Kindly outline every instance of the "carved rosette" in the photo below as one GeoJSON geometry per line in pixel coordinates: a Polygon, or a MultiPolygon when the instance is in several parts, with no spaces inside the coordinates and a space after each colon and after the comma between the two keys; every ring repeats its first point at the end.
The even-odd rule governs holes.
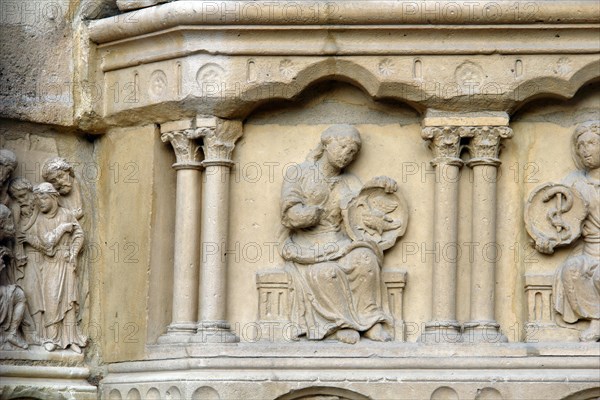
{"type": "Polygon", "coordinates": [[[468,147],[471,157],[467,164],[470,168],[477,165],[488,165],[497,166],[501,163],[499,155],[501,139],[506,138],[510,138],[514,135],[512,129],[506,126],[476,126],[474,127],[464,127],[465,135],[472,138],[468,147]]]}
{"type": "Polygon", "coordinates": [[[464,164],[460,157],[460,140],[463,135],[463,131],[462,127],[456,126],[433,126],[423,128],[422,133],[423,139],[430,141],[430,148],[435,156],[430,163],[434,166],[442,164],[452,165],[460,167],[464,164]]]}
{"type": "Polygon", "coordinates": [[[214,118],[214,125],[207,122],[206,126],[197,128],[197,130],[203,138],[203,148],[205,159],[202,164],[206,167],[216,165],[231,167],[233,165],[232,154],[236,142],[242,134],[242,122],[237,120],[226,120],[218,118],[214,118]]]}
{"type": "Polygon", "coordinates": [[[191,129],[178,130],[165,132],[161,134],[161,140],[165,142],[169,141],[173,147],[176,157],[177,162],[173,166],[176,170],[181,169],[201,169],[202,167],[200,149],[200,145],[197,140],[200,136],[198,129],[190,128],[191,129]]]}

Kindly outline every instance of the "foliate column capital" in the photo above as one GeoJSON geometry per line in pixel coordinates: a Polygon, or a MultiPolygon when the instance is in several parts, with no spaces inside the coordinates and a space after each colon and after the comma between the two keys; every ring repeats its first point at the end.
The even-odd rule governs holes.
{"type": "Polygon", "coordinates": [[[177,162],[173,164],[173,168],[178,169],[202,169],[200,145],[196,139],[200,137],[195,128],[188,128],[186,129],[173,130],[160,133],[162,142],[170,142],[175,153],[177,162]]]}
{"type": "Polygon", "coordinates": [[[430,142],[430,149],[432,150],[434,157],[430,163],[434,166],[441,164],[453,165],[460,167],[464,164],[460,157],[460,139],[464,134],[463,127],[457,126],[429,126],[422,129],[422,138],[430,142]]]}
{"type": "Polygon", "coordinates": [[[209,118],[198,118],[196,131],[203,137],[203,149],[205,157],[203,164],[205,166],[216,165],[229,166],[233,166],[232,155],[235,143],[241,136],[243,132],[242,122],[238,120],[228,120],[215,117],[209,118]]]}
{"type": "Polygon", "coordinates": [[[499,158],[501,139],[510,138],[514,135],[511,128],[507,126],[499,126],[485,125],[483,126],[464,127],[467,137],[471,138],[469,145],[467,147],[470,153],[471,157],[467,164],[470,167],[481,165],[499,166],[501,162],[499,158]]]}

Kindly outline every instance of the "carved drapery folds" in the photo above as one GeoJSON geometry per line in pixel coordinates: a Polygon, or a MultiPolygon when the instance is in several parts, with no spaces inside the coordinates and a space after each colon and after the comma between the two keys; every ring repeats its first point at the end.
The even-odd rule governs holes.
{"type": "Polygon", "coordinates": [[[16,157],[12,151],[2,148],[0,155],[0,343],[5,350],[28,349],[30,344],[41,345],[47,351],[68,349],[81,354],[88,340],[81,330],[78,314],[82,300],[86,295],[87,285],[82,285],[81,280],[87,266],[81,259],[80,255],[84,242],[84,232],[78,220],[85,216],[79,184],[71,164],[63,158],[57,157],[46,160],[42,170],[42,178],[46,181],[35,185],[21,177],[10,179],[17,165],[16,157]]]}
{"type": "MultiPolygon", "coordinates": [[[[573,252],[556,270],[552,287],[552,309],[560,315],[560,325],[580,330],[579,340],[585,342],[600,341],[600,121],[595,120],[580,124],[574,131],[571,142],[577,170],[566,176],[560,184],[548,183],[539,186],[530,194],[525,211],[525,221],[528,233],[534,239],[536,249],[543,253],[552,254],[556,247],[569,245],[582,237],[583,246],[580,251],[573,252]]],[[[568,332],[560,332],[561,328],[551,325],[545,327],[552,339],[569,337],[568,332]]]]}

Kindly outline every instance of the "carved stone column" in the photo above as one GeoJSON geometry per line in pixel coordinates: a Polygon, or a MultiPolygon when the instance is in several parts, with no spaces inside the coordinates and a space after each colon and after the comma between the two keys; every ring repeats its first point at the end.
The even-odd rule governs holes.
{"type": "Polygon", "coordinates": [[[202,164],[205,168],[205,183],[202,202],[202,242],[199,313],[198,334],[193,340],[203,342],[235,342],[239,340],[230,330],[230,326],[226,319],[226,276],[227,262],[226,253],[228,241],[229,205],[229,182],[230,170],[233,165],[232,156],[235,142],[242,134],[242,121],[225,120],[217,118],[198,118],[197,123],[198,129],[202,129],[204,138],[203,147],[205,158],[202,164]]]}
{"type": "Polygon", "coordinates": [[[495,320],[495,274],[497,254],[496,231],[496,217],[497,209],[496,204],[497,170],[501,162],[498,157],[501,139],[512,137],[512,130],[506,126],[487,126],[465,127],[472,138],[468,147],[471,157],[467,164],[473,171],[472,202],[472,242],[477,242],[479,251],[474,252],[471,265],[471,286],[470,321],[464,324],[463,342],[506,342],[507,338],[500,332],[500,326],[495,320]]]}
{"type": "MultiPolygon", "coordinates": [[[[460,158],[460,140],[463,132],[460,126],[425,126],[422,131],[422,137],[429,141],[434,157],[431,163],[435,168],[436,172],[434,199],[433,234],[433,242],[437,255],[442,252],[438,249],[443,249],[449,246],[457,246],[458,218],[458,189],[460,172],[463,162],[460,158]]],[[[440,257],[434,257],[432,280],[432,320],[425,324],[425,330],[421,336],[420,341],[429,343],[448,342],[455,342],[460,340],[460,325],[456,319],[456,286],[457,262],[456,257],[452,258],[440,257]]]]}
{"type": "Polygon", "coordinates": [[[176,201],[176,212],[174,254],[174,269],[172,321],[167,330],[167,334],[160,338],[160,342],[186,340],[188,336],[196,333],[196,324],[198,297],[197,288],[200,252],[200,211],[201,173],[202,165],[200,161],[201,155],[198,132],[192,125],[192,121],[181,121],[162,124],[161,129],[161,138],[163,142],[170,142],[175,152],[177,162],[172,166],[177,172],[176,201]]]}

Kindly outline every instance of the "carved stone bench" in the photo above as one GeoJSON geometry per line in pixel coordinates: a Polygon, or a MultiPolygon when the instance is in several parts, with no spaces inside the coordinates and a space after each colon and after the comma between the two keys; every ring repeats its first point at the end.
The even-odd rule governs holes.
{"type": "Polygon", "coordinates": [[[525,326],[525,342],[533,343],[540,342],[579,341],[579,330],[560,326],[556,322],[561,318],[555,310],[553,304],[553,288],[554,274],[525,274],[525,291],[527,300],[528,314],[528,320],[525,326]]]}
{"type": "MultiPolygon", "coordinates": [[[[262,335],[275,338],[275,340],[292,340],[290,321],[290,297],[291,280],[287,272],[281,269],[259,270],[256,275],[256,281],[258,293],[258,322],[264,333],[269,331],[269,335],[262,335]]],[[[383,304],[393,318],[393,325],[394,331],[393,336],[395,341],[405,341],[405,326],[403,316],[403,294],[406,283],[406,271],[399,269],[385,269],[381,272],[384,296],[383,304]]]]}

